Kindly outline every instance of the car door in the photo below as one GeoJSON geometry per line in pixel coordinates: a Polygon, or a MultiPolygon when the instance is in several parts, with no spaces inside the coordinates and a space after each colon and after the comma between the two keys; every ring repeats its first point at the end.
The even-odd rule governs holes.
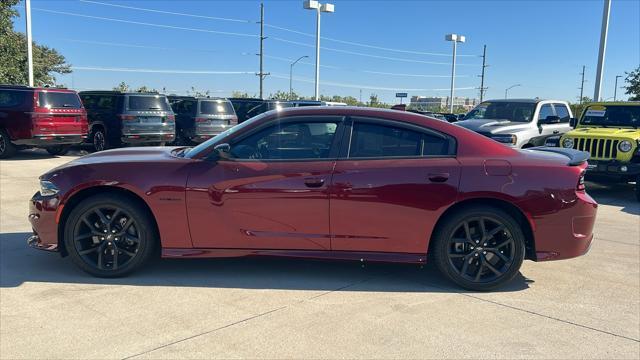
{"type": "Polygon", "coordinates": [[[447,207],[456,201],[460,172],[460,166],[455,157],[455,138],[418,126],[379,119],[354,118],[345,131],[341,156],[336,164],[332,181],[330,203],[331,210],[330,217],[332,236],[331,248],[335,251],[361,251],[418,253],[422,254],[426,252],[429,237],[437,220],[447,207]]]}
{"type": "Polygon", "coordinates": [[[550,116],[557,116],[555,111],[551,103],[546,103],[541,105],[539,110],[537,119],[540,136],[535,137],[531,141],[533,144],[540,145],[544,144],[544,139],[550,136],[561,134],[567,125],[560,122],[550,123],[545,123],[545,120],[550,116]]]}
{"type": "Polygon", "coordinates": [[[328,189],[341,138],[338,133],[342,131],[342,118],[334,116],[308,117],[299,116],[274,120],[262,126],[229,141],[229,156],[213,162],[203,161],[192,168],[188,182],[187,207],[191,235],[194,247],[200,248],[326,250],[330,250],[329,207],[329,196],[328,189]]]}

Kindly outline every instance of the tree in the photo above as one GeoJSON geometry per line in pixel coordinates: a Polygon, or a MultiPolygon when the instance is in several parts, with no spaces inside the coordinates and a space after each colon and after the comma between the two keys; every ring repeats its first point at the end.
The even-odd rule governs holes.
{"type": "Polygon", "coordinates": [[[234,98],[250,98],[251,96],[246,92],[245,92],[234,90],[233,92],[232,90],[231,97],[234,98]]]}
{"type": "MultiPolygon", "coordinates": [[[[289,92],[286,92],[279,90],[275,93],[273,93],[269,95],[269,99],[278,100],[290,100],[290,94],[289,92]]],[[[298,99],[298,98],[297,94],[293,94],[296,96],[292,98],[291,99],[292,100],[298,99]]]]}
{"type": "Polygon", "coordinates": [[[128,92],[130,91],[130,86],[123,81],[120,84],[112,89],[115,91],[126,92],[128,92]]]}
{"type": "MultiPolygon", "coordinates": [[[[18,17],[18,12],[12,7],[18,4],[19,0],[2,0],[0,3],[0,52],[1,56],[0,67],[0,83],[17,84],[28,84],[27,46],[27,42],[25,34],[13,31],[13,18],[18,17]]],[[[33,60],[34,80],[35,86],[55,85],[56,81],[55,77],[52,73],[65,74],[71,73],[71,67],[66,62],[65,58],[54,49],[43,45],[37,45],[34,41],[33,46],[33,60]]]]}
{"type": "Polygon", "coordinates": [[[625,86],[626,94],[630,95],[629,101],[640,101],[640,66],[634,70],[630,72],[625,72],[626,77],[624,82],[630,85],[625,86]]]}

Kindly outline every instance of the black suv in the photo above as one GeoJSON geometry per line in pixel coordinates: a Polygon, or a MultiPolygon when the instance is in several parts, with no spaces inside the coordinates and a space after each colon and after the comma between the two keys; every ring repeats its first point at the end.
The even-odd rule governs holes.
{"type": "Polygon", "coordinates": [[[97,151],[129,144],[138,145],[148,144],[153,145],[163,145],[174,140],[175,136],[175,116],[165,95],[154,93],[128,93],[117,91],[85,91],[79,93],[88,114],[89,126],[89,140],[97,151]]]}
{"type": "Polygon", "coordinates": [[[222,98],[196,97],[181,96],[168,96],[169,101],[176,117],[176,132],[175,145],[189,145],[193,143],[200,143],[222,132],[238,123],[238,119],[230,101],[222,98]]]}
{"type": "Polygon", "coordinates": [[[291,103],[285,101],[257,99],[253,98],[229,98],[235,110],[238,119],[238,123],[241,123],[255,116],[268,111],[293,106],[291,103]]]}

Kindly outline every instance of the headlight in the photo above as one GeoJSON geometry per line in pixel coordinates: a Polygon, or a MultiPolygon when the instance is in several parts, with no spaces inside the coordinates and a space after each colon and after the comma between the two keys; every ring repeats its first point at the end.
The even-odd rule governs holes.
{"type": "Polygon", "coordinates": [[[508,134],[506,135],[491,135],[491,138],[496,141],[502,143],[515,145],[517,143],[517,139],[516,135],[508,134]]]}
{"type": "Polygon", "coordinates": [[[619,141],[618,148],[621,152],[627,152],[631,151],[632,147],[632,145],[630,141],[624,140],[620,142],[619,141]]]}
{"type": "Polygon", "coordinates": [[[51,196],[56,195],[59,191],[59,189],[52,182],[44,180],[40,180],[40,194],[43,196],[51,196]]]}
{"type": "Polygon", "coordinates": [[[571,138],[565,138],[562,142],[562,146],[565,148],[573,148],[574,144],[574,140],[571,138]]]}

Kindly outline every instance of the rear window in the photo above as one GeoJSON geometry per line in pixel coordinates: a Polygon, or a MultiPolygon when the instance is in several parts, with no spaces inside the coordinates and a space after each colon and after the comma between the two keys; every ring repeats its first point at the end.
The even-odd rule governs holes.
{"type": "Polygon", "coordinates": [[[137,110],[146,111],[150,110],[159,111],[169,111],[170,107],[168,102],[165,96],[159,95],[149,95],[145,96],[131,95],[128,98],[128,103],[127,110],[137,110]]]}
{"type": "Polygon", "coordinates": [[[30,92],[21,90],[0,90],[0,108],[12,108],[21,106],[25,101],[27,96],[31,94],[30,92]]]}
{"type": "Polygon", "coordinates": [[[62,92],[39,92],[38,97],[38,107],[55,108],[72,108],[77,109],[83,107],[79,97],[76,93],[62,92]]]}
{"type": "Polygon", "coordinates": [[[230,102],[226,101],[200,101],[200,114],[214,114],[227,115],[231,115],[235,114],[233,107],[230,102]]]}

